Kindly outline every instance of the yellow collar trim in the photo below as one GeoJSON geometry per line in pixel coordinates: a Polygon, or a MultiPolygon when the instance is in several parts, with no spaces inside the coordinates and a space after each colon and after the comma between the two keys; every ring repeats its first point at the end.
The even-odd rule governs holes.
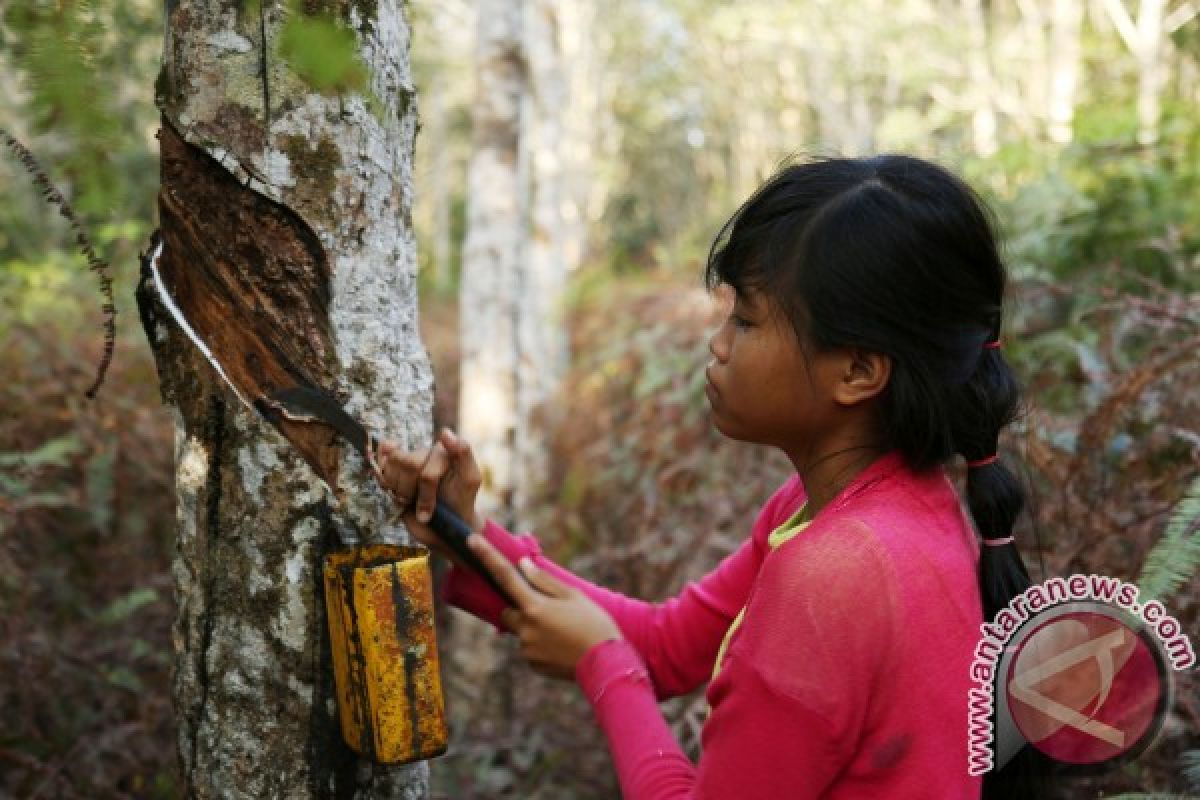
{"type": "MultiPolygon", "coordinates": [[[[808,505],[806,501],[789,519],[774,529],[768,536],[768,544],[773,551],[806,528],[811,522],[807,515],[808,505]]],[[[720,670],[727,649],[731,641],[734,632],[741,624],[745,611],[743,606],[731,624],[719,648],[714,664],[712,678],[715,679],[720,670]]]]}

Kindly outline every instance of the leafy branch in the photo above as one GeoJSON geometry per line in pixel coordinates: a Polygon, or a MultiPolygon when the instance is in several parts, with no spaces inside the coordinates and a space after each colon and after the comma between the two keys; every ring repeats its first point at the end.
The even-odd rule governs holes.
{"type": "Polygon", "coordinates": [[[1142,596],[1164,599],[1182,586],[1200,566],[1200,477],[1197,477],[1172,514],[1163,536],[1148,555],[1137,582],[1142,596]]]}
{"type": "Polygon", "coordinates": [[[111,266],[98,255],[86,230],[62,192],[52,183],[31,151],[5,129],[0,128],[0,137],[33,178],[33,182],[47,202],[58,207],[60,213],[67,221],[75,235],[75,243],[87,260],[90,271],[96,274],[105,303],[101,308],[106,317],[104,325],[105,333],[104,349],[94,382],[84,394],[93,400],[103,382],[114,353],[116,332],[116,309],[112,286],[111,266]]]}

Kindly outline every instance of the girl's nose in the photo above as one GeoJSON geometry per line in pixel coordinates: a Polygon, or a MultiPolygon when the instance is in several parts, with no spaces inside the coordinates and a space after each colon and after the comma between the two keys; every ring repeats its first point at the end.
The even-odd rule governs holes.
{"type": "Polygon", "coordinates": [[[728,355],[728,348],[723,336],[728,324],[723,324],[710,336],[709,347],[710,353],[720,362],[726,362],[728,355]]]}

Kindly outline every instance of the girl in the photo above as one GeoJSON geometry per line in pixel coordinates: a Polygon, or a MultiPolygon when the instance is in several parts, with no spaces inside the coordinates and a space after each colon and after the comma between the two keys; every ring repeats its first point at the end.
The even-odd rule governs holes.
{"type": "Polygon", "coordinates": [[[763,505],[744,544],[708,575],[663,604],[646,604],[591,585],[545,559],[532,535],[514,536],[474,511],[480,473],[467,443],[445,430],[430,450],[405,454],[388,442],[380,446],[379,463],[388,488],[409,509],[404,518],[416,539],[441,550],[426,522],[439,493],[476,530],[470,545],[517,601],[509,608],[479,577],[458,566],[450,572],[447,600],[520,636],[522,654],[537,671],[578,681],[606,735],[626,800],[829,798],[978,798],[981,781],[966,774],[969,669],[981,625],[1029,583],[1010,534],[1023,497],[1014,476],[996,459],[997,435],[1014,416],[1019,393],[998,341],[1006,279],[988,216],[973,191],[944,169],[908,156],[882,156],[786,166],[757,191],[724,226],[709,256],[706,286],[733,290],[733,312],[711,338],[706,391],[715,427],[730,438],[781,448],[796,471],[763,505]],[[674,740],[655,703],[705,683],[711,712],[702,731],[702,758],[691,764],[674,740]],[[942,465],[957,454],[967,459],[966,495],[982,548],[942,465]]]}

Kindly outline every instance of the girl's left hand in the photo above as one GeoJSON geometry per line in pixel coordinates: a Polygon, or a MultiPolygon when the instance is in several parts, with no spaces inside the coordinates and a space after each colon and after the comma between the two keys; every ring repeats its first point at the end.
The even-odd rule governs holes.
{"type": "Polygon", "coordinates": [[[468,539],[468,545],[515,601],[516,607],[510,607],[501,613],[501,622],[519,638],[521,654],[535,671],[548,677],[574,680],[577,662],[592,646],[606,640],[622,638],[619,628],[608,613],[579,590],[566,586],[545,571],[536,568],[530,559],[522,559],[520,572],[480,534],[472,534],[468,539]]]}

